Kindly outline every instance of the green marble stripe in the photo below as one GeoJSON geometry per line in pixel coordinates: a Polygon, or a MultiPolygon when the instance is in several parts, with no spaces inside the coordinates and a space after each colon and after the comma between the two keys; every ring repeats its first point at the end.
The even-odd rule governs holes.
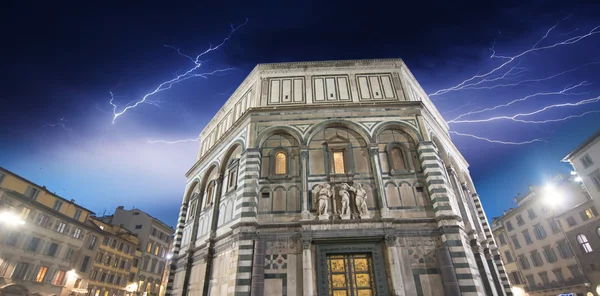
{"type": "Polygon", "coordinates": [[[459,285],[461,292],[477,292],[477,287],[472,285],[464,286],[461,285],[460,287],[459,285]]]}
{"type": "Polygon", "coordinates": [[[438,270],[434,268],[429,268],[427,269],[414,269],[412,270],[414,279],[415,281],[415,291],[417,296],[422,296],[424,295],[421,282],[420,275],[423,274],[439,274],[438,270]]]}
{"type": "Polygon", "coordinates": [[[251,285],[251,279],[236,279],[236,286],[247,286],[251,285]]]}
{"type": "Polygon", "coordinates": [[[239,248],[242,249],[254,249],[253,243],[251,242],[248,244],[240,244],[239,248]]]}
{"type": "Polygon", "coordinates": [[[466,258],[467,256],[466,257],[466,252],[450,252],[452,258],[466,258]]]}
{"type": "Polygon", "coordinates": [[[449,202],[449,198],[447,196],[443,196],[441,197],[436,197],[432,199],[433,204],[434,203],[441,202],[449,202]]]}
{"type": "Polygon", "coordinates": [[[447,193],[447,190],[444,188],[433,188],[429,190],[431,194],[440,193],[447,193]]]}
{"type": "Polygon", "coordinates": [[[434,207],[433,210],[434,213],[439,211],[443,211],[445,210],[452,211],[451,206],[437,206],[439,207],[434,207]]]}
{"type": "Polygon", "coordinates": [[[243,212],[241,215],[241,217],[254,217],[252,218],[256,217],[256,213],[254,212],[243,212]]]}
{"type": "Polygon", "coordinates": [[[462,280],[467,279],[473,279],[473,275],[471,274],[456,274],[457,279],[459,280],[464,279],[462,280]]]}
{"type": "Polygon", "coordinates": [[[237,272],[241,272],[239,273],[246,272],[252,272],[252,266],[240,266],[237,268],[237,272]]]}

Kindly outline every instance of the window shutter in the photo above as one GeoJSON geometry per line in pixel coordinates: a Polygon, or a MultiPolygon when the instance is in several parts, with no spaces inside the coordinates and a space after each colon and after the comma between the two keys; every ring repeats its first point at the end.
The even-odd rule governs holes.
{"type": "Polygon", "coordinates": [[[595,207],[593,206],[592,205],[591,210],[594,215],[594,216],[598,216],[598,213],[595,207]]]}
{"type": "Polygon", "coordinates": [[[579,213],[583,221],[587,221],[588,220],[588,216],[586,215],[585,211],[582,211],[579,213]]]}

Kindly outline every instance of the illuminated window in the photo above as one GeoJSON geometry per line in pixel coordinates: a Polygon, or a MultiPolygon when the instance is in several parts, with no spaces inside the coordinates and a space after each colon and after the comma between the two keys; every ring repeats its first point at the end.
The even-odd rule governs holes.
{"type": "Polygon", "coordinates": [[[343,151],[335,151],[337,152],[333,152],[334,169],[334,173],[337,174],[343,174],[345,173],[344,162],[344,158],[343,151]]]}
{"type": "Polygon", "coordinates": [[[595,208],[596,207],[592,207],[590,208],[589,208],[584,211],[580,212],[580,215],[583,221],[586,221],[597,216],[598,214],[595,208]]]}
{"type": "Polygon", "coordinates": [[[22,219],[26,219],[28,218],[31,211],[29,208],[23,208],[21,213],[21,217],[22,219]]]}
{"type": "Polygon", "coordinates": [[[582,234],[578,234],[576,238],[582,251],[585,253],[588,253],[592,252],[592,249],[590,244],[586,236],[582,234]]]}
{"type": "Polygon", "coordinates": [[[402,151],[399,147],[393,147],[390,151],[393,168],[395,170],[406,170],[406,166],[404,160],[404,155],[402,151]]]}
{"type": "Polygon", "coordinates": [[[286,174],[287,167],[287,155],[283,152],[277,152],[275,156],[275,174],[278,175],[282,175],[286,174]]]}
{"type": "Polygon", "coordinates": [[[152,242],[148,242],[147,247],[147,252],[151,252],[152,250],[152,242]]]}
{"type": "Polygon", "coordinates": [[[66,272],[63,270],[59,270],[56,275],[52,283],[54,285],[62,285],[63,281],[65,277],[66,272]]]}
{"type": "Polygon", "coordinates": [[[35,280],[37,282],[43,282],[44,279],[48,269],[48,267],[44,266],[43,266],[40,268],[35,280]]]}

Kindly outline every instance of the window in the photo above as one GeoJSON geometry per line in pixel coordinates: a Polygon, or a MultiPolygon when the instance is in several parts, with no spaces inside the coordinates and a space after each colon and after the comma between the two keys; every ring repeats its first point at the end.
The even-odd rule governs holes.
{"type": "Polygon", "coordinates": [[[97,239],[97,237],[92,235],[89,240],[88,249],[93,250],[95,246],[97,239]]]}
{"type": "Polygon", "coordinates": [[[206,199],[205,206],[206,207],[210,206],[212,203],[212,199],[214,191],[214,182],[210,182],[208,188],[206,195],[206,199]]]}
{"type": "Polygon", "coordinates": [[[552,271],[555,277],[557,282],[559,283],[564,282],[564,276],[561,268],[560,268],[552,270],[552,271]]]}
{"type": "Polygon", "coordinates": [[[67,272],[63,270],[59,270],[56,274],[54,279],[52,282],[53,285],[63,285],[63,282],[65,278],[66,273],[67,272]]]}
{"type": "Polygon", "coordinates": [[[506,262],[509,263],[513,262],[514,260],[510,252],[511,251],[505,251],[504,254],[505,254],[506,262]]]}
{"type": "Polygon", "coordinates": [[[229,174],[229,183],[228,188],[234,188],[236,184],[236,169],[232,169],[229,174]]]}
{"type": "Polygon", "coordinates": [[[142,225],[137,225],[136,224],[135,229],[142,229],[142,225]]]}
{"type": "Polygon", "coordinates": [[[68,248],[64,259],[67,260],[71,260],[72,257],[75,251],[73,248],[68,248]]]}
{"type": "Polygon", "coordinates": [[[545,238],[547,236],[545,231],[542,225],[538,224],[534,226],[534,233],[537,240],[541,240],[545,238]]]}
{"type": "Polygon", "coordinates": [[[36,200],[37,197],[39,193],[39,190],[33,187],[29,186],[28,186],[26,190],[24,195],[32,199],[32,200],[36,200]]]}
{"type": "Polygon", "coordinates": [[[118,267],[120,259],[115,258],[115,260],[113,262],[113,267],[116,267],[114,268],[118,267]]]}
{"type": "Polygon", "coordinates": [[[524,224],[524,220],[520,214],[516,216],[517,224],[520,226],[524,224]]]}
{"type": "Polygon", "coordinates": [[[124,243],[122,242],[119,243],[119,249],[118,247],[119,251],[123,251],[124,245],[124,243]]]}
{"type": "Polygon", "coordinates": [[[268,192],[261,192],[261,197],[264,198],[268,198],[270,197],[270,193],[268,192]]]}
{"type": "Polygon", "coordinates": [[[580,215],[583,221],[586,221],[597,216],[598,214],[595,208],[596,207],[592,207],[580,212],[580,215]]]}
{"type": "Polygon", "coordinates": [[[20,218],[21,217],[23,219],[27,219],[29,216],[31,212],[32,211],[28,208],[24,207],[21,212],[20,218]]]}
{"type": "Polygon", "coordinates": [[[557,259],[556,255],[554,251],[550,246],[546,246],[545,248],[544,246],[544,255],[548,263],[553,263],[557,261],[557,259]]]}
{"type": "Polygon", "coordinates": [[[101,274],[100,278],[100,282],[104,282],[106,279],[107,273],[105,272],[101,274]]]}
{"type": "Polygon", "coordinates": [[[501,245],[506,245],[506,239],[503,233],[502,233],[498,236],[498,240],[499,240],[501,245]]]}
{"type": "Polygon", "coordinates": [[[392,169],[398,171],[403,171],[407,170],[407,167],[405,161],[405,157],[404,153],[401,148],[396,146],[397,147],[392,147],[388,152],[391,161],[390,162],[392,169]]]}
{"type": "Polygon", "coordinates": [[[561,258],[565,259],[569,258],[573,256],[573,253],[569,245],[563,240],[557,244],[557,248],[560,256],[561,256],[561,258]]]}
{"type": "Polygon", "coordinates": [[[344,159],[343,151],[335,151],[333,152],[334,172],[336,174],[345,174],[344,159]]]}
{"type": "Polygon", "coordinates": [[[53,257],[56,255],[59,245],[56,243],[51,243],[50,247],[49,245],[48,254],[46,255],[53,257]]]}
{"type": "Polygon", "coordinates": [[[159,253],[160,247],[159,245],[155,245],[154,254],[154,255],[158,255],[159,253]]]}
{"type": "Polygon", "coordinates": [[[132,265],[137,268],[139,263],[139,259],[138,258],[134,258],[133,260],[133,264],[132,265]]]}
{"type": "Polygon", "coordinates": [[[544,285],[548,285],[550,283],[549,278],[547,272],[541,272],[538,274],[542,281],[543,286],[544,285]]]}
{"type": "Polygon", "coordinates": [[[79,209],[76,209],[74,214],[73,217],[74,219],[79,220],[82,213],[83,212],[79,209]]]}
{"type": "Polygon", "coordinates": [[[5,259],[0,258],[0,277],[4,277],[5,274],[8,269],[10,262],[7,260],[3,260],[5,259]]]}
{"type": "Polygon", "coordinates": [[[130,245],[125,245],[125,251],[123,252],[128,253],[130,252],[130,245]]]}
{"type": "Polygon", "coordinates": [[[129,282],[133,282],[135,279],[135,273],[130,273],[129,276],[128,282],[129,280],[129,282]]]}
{"type": "Polygon", "coordinates": [[[60,211],[61,208],[63,204],[63,202],[57,199],[58,200],[55,200],[53,208],[56,211],[60,211]]]}
{"type": "Polygon", "coordinates": [[[122,269],[126,268],[125,267],[126,260],[121,260],[119,264],[119,268],[122,269]]]}
{"type": "Polygon", "coordinates": [[[81,229],[77,228],[73,229],[72,237],[77,238],[77,239],[81,238],[82,234],[82,233],[81,229]]]}
{"type": "Polygon", "coordinates": [[[40,283],[43,282],[45,277],[48,270],[48,267],[44,266],[41,266],[39,270],[35,279],[35,281],[40,283]]]}
{"type": "Polygon", "coordinates": [[[141,213],[139,212],[134,212],[133,215],[139,215],[141,213]]]}
{"type": "Polygon", "coordinates": [[[576,238],[582,252],[587,253],[593,252],[590,244],[586,236],[582,234],[578,234],[576,238]]]}
{"type": "Polygon", "coordinates": [[[108,237],[104,237],[103,240],[102,244],[104,245],[108,245],[109,244],[110,238],[108,237]]]}
{"type": "Polygon", "coordinates": [[[519,255],[519,264],[520,264],[522,269],[526,269],[525,270],[530,268],[530,265],[528,259],[523,255],[519,255]]]}
{"type": "Polygon", "coordinates": [[[505,225],[508,230],[508,231],[512,231],[514,229],[511,222],[510,221],[506,221],[505,225]]]}
{"type": "Polygon", "coordinates": [[[106,265],[110,265],[111,259],[112,259],[110,255],[107,254],[105,257],[104,264],[106,265]]]}
{"type": "Polygon", "coordinates": [[[0,173],[0,184],[1,184],[6,175],[7,174],[5,174],[1,172],[0,173]]]}
{"type": "Polygon", "coordinates": [[[596,188],[596,190],[600,191],[600,169],[597,169],[589,175],[596,188]]]}
{"type": "Polygon", "coordinates": [[[101,253],[97,253],[96,258],[96,262],[100,263],[102,262],[103,254],[101,253]]]}
{"type": "Polygon", "coordinates": [[[536,251],[535,251],[531,253],[531,255],[533,263],[534,266],[538,267],[543,265],[543,262],[540,254],[536,251]]]}
{"type": "Polygon", "coordinates": [[[600,237],[600,228],[599,226],[596,230],[597,235],[600,237]]]}
{"type": "Polygon", "coordinates": [[[56,231],[60,233],[64,233],[65,229],[67,225],[67,224],[63,222],[59,222],[56,226],[55,232],[56,231]]]}
{"type": "Polygon", "coordinates": [[[581,162],[584,168],[586,169],[590,167],[590,166],[594,164],[594,163],[591,157],[586,153],[585,155],[581,157],[581,162]]]}
{"type": "Polygon", "coordinates": [[[576,225],[577,224],[575,220],[571,215],[570,217],[569,217],[566,219],[569,226],[571,226],[571,227],[576,225]]]}
{"type": "Polygon", "coordinates": [[[551,229],[554,234],[558,233],[560,230],[559,222],[555,219],[553,218],[551,218],[547,220],[549,225],[551,226],[551,229]]]}
{"type": "Polygon", "coordinates": [[[275,154],[275,174],[278,175],[283,175],[287,173],[287,156],[285,152],[281,151],[280,151],[275,154]]]}
{"type": "Polygon", "coordinates": [[[18,262],[13,272],[12,277],[14,279],[22,279],[22,281],[26,277],[30,267],[30,264],[28,263],[22,262],[18,262]]]}
{"type": "Polygon", "coordinates": [[[27,250],[32,252],[36,252],[38,247],[39,247],[40,239],[36,237],[32,237],[32,238],[27,248],[27,250]]]}
{"type": "Polygon", "coordinates": [[[87,268],[89,261],[90,257],[89,256],[85,256],[82,261],[82,263],[80,267],[80,271],[83,272],[84,272],[88,269],[87,268]]]}
{"type": "Polygon", "coordinates": [[[51,217],[45,214],[41,214],[38,216],[37,223],[37,224],[43,227],[47,227],[50,225],[51,221],[51,217]]]}
{"type": "Polygon", "coordinates": [[[528,213],[529,219],[532,220],[536,218],[537,217],[535,211],[534,212],[533,208],[529,208],[527,211],[528,213]]]}
{"type": "Polygon", "coordinates": [[[574,278],[580,277],[581,273],[577,265],[570,265],[572,266],[568,266],[569,270],[574,278]]]}
{"type": "Polygon", "coordinates": [[[521,247],[517,237],[515,236],[517,235],[515,235],[511,237],[511,239],[515,248],[516,249],[520,249],[521,247]]]}
{"type": "Polygon", "coordinates": [[[533,242],[528,231],[529,230],[526,230],[522,232],[523,235],[527,245],[532,244],[533,242]]]}
{"type": "Polygon", "coordinates": [[[10,232],[10,233],[6,239],[5,244],[9,246],[16,247],[18,240],[20,236],[20,233],[16,232],[12,231],[14,232],[10,232]]]}
{"type": "Polygon", "coordinates": [[[151,234],[152,236],[156,236],[157,230],[155,227],[152,227],[151,230],[151,234]]]}
{"type": "Polygon", "coordinates": [[[111,248],[114,248],[112,249],[116,248],[117,244],[118,243],[116,239],[112,241],[111,244],[111,248]]]}
{"type": "Polygon", "coordinates": [[[146,250],[149,254],[152,250],[152,246],[153,248],[152,242],[148,242],[147,244],[147,248],[146,250]]]}
{"type": "Polygon", "coordinates": [[[534,276],[532,275],[528,275],[526,276],[527,284],[530,287],[535,287],[535,283],[534,276]]]}
{"type": "Polygon", "coordinates": [[[509,274],[510,280],[511,281],[513,285],[522,285],[523,283],[521,279],[519,272],[515,271],[516,272],[512,272],[509,274]]]}
{"type": "Polygon", "coordinates": [[[419,193],[423,193],[424,191],[424,187],[418,186],[420,187],[416,187],[416,192],[419,193]]]}

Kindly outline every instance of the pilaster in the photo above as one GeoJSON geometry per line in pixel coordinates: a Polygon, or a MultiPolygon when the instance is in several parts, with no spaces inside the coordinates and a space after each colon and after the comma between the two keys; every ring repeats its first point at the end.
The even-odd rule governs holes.
{"type": "Polygon", "coordinates": [[[308,163],[308,154],[309,152],[307,147],[301,147],[300,152],[301,169],[302,203],[302,220],[312,220],[313,218],[310,212],[310,208],[308,200],[308,175],[307,171],[308,163]]]}
{"type": "Polygon", "coordinates": [[[312,263],[312,240],[309,238],[302,238],[301,240],[303,252],[302,258],[303,274],[303,295],[308,296],[314,296],[313,270],[312,263]]]}
{"type": "Polygon", "coordinates": [[[385,238],[386,245],[388,257],[391,261],[390,270],[390,277],[392,282],[393,294],[395,296],[402,296],[406,295],[403,281],[404,279],[402,272],[401,263],[399,259],[398,252],[399,252],[398,247],[397,237],[392,235],[386,235],[385,238]]]}
{"type": "Polygon", "coordinates": [[[387,218],[390,216],[389,211],[387,204],[387,199],[386,197],[381,174],[381,169],[379,155],[379,147],[376,145],[371,145],[367,148],[369,149],[370,160],[375,181],[377,196],[378,203],[380,207],[380,212],[381,218],[387,218]]]}

